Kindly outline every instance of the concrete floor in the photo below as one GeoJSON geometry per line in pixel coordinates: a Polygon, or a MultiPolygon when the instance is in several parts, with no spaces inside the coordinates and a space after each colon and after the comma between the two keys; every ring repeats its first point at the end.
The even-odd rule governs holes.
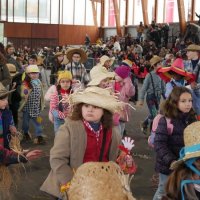
{"type": "MultiPolygon", "coordinates": [[[[148,147],[147,142],[147,138],[141,133],[140,128],[140,123],[145,117],[147,113],[147,107],[136,107],[137,111],[132,111],[130,121],[126,126],[127,134],[132,137],[135,141],[135,147],[133,152],[135,161],[138,167],[136,174],[131,183],[131,189],[135,198],[138,200],[151,200],[155,191],[150,180],[152,175],[154,172],[154,152],[148,147]]],[[[37,160],[33,161],[29,164],[26,164],[26,171],[22,170],[20,177],[15,186],[12,190],[12,194],[14,195],[14,200],[49,200],[53,199],[39,190],[41,185],[47,176],[50,170],[49,161],[49,151],[53,144],[54,135],[53,130],[53,125],[49,122],[48,117],[48,108],[46,108],[42,114],[43,115],[44,133],[47,137],[46,139],[47,143],[44,145],[40,146],[32,144],[22,144],[25,148],[29,148],[33,149],[38,148],[42,149],[45,155],[37,160]]]]}

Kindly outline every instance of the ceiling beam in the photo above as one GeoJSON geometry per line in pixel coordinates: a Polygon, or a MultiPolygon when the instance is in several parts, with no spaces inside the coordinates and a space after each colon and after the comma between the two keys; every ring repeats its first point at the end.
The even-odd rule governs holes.
{"type": "Polygon", "coordinates": [[[185,13],[184,1],[181,0],[177,0],[178,8],[179,19],[180,31],[183,35],[184,34],[186,29],[186,26],[185,13]]]}
{"type": "Polygon", "coordinates": [[[148,2],[148,0],[141,0],[142,6],[143,17],[144,25],[148,25],[147,26],[149,25],[148,12],[147,8],[148,2]]]}
{"type": "Polygon", "coordinates": [[[118,2],[117,0],[113,0],[114,10],[115,15],[116,25],[117,35],[121,37],[122,35],[121,27],[120,22],[120,15],[119,11],[118,2]]]}

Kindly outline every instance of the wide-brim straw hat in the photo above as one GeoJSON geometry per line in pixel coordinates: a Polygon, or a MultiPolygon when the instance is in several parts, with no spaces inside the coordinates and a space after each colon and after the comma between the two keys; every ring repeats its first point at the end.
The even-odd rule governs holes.
{"type": "Polygon", "coordinates": [[[106,61],[110,61],[110,66],[114,63],[115,57],[113,57],[111,58],[105,55],[103,55],[100,59],[100,64],[103,65],[104,65],[106,61]]]}
{"type": "Polygon", "coordinates": [[[103,89],[99,87],[91,86],[82,91],[79,91],[75,92],[69,96],[69,103],[71,106],[83,103],[99,107],[109,111],[112,113],[119,112],[124,109],[125,103],[121,102],[122,101],[117,100],[115,96],[110,93],[112,92],[108,89],[103,89]]]}
{"type": "Polygon", "coordinates": [[[20,73],[18,72],[17,71],[16,66],[14,64],[8,63],[6,64],[8,69],[10,73],[10,76],[13,77],[17,75],[18,74],[20,73]]]}
{"type": "Polygon", "coordinates": [[[27,65],[25,72],[28,73],[39,73],[40,71],[37,65],[29,65],[28,67],[27,65]]]}
{"type": "Polygon", "coordinates": [[[192,44],[190,45],[184,50],[189,51],[195,51],[200,52],[200,46],[195,44],[192,44]]]}
{"type": "Polygon", "coordinates": [[[8,91],[3,85],[0,81],[0,98],[13,92],[14,90],[15,92],[15,89],[13,90],[8,91]]]}
{"type": "Polygon", "coordinates": [[[169,82],[171,80],[172,76],[171,72],[173,72],[182,76],[183,76],[183,78],[189,82],[193,81],[194,79],[194,75],[191,73],[184,70],[184,66],[183,59],[179,58],[178,58],[172,63],[171,67],[160,67],[157,71],[157,73],[161,78],[162,79],[166,82],[169,82]]]}
{"type": "Polygon", "coordinates": [[[150,65],[152,66],[156,64],[157,64],[157,63],[162,61],[162,58],[156,55],[154,55],[150,60],[150,65]]]}
{"type": "Polygon", "coordinates": [[[196,121],[198,122],[195,122],[186,127],[184,131],[184,147],[181,149],[180,154],[181,155],[183,155],[177,161],[173,162],[171,166],[170,167],[171,169],[175,169],[176,168],[181,164],[186,161],[192,158],[195,158],[200,157],[200,138],[199,134],[200,126],[200,121],[196,121]],[[195,151],[190,151],[189,148],[194,147],[196,146],[197,147],[195,151]]]}
{"type": "Polygon", "coordinates": [[[122,64],[124,64],[130,67],[132,67],[133,63],[131,60],[127,59],[126,59],[122,61],[122,64]]]}
{"type": "Polygon", "coordinates": [[[60,56],[64,56],[64,52],[56,52],[54,56],[56,57],[60,56]]]}
{"type": "Polygon", "coordinates": [[[86,62],[87,58],[87,54],[86,53],[83,49],[79,48],[71,48],[73,49],[68,49],[67,52],[67,57],[70,63],[71,61],[72,63],[72,56],[76,53],[80,54],[81,59],[80,60],[81,64],[82,63],[86,62]]]}
{"type": "Polygon", "coordinates": [[[84,200],[82,199],[89,200],[136,200],[132,195],[130,190],[130,186],[128,182],[128,179],[117,164],[113,162],[87,162],[79,167],[76,172],[71,182],[70,188],[67,192],[68,198],[70,200],[84,200]]]}
{"type": "Polygon", "coordinates": [[[114,72],[109,72],[106,68],[101,66],[102,65],[98,66],[98,65],[94,67],[90,70],[90,74],[91,80],[88,84],[88,86],[98,86],[102,80],[106,79],[107,78],[114,78],[115,74],[114,72]]]}
{"type": "Polygon", "coordinates": [[[37,56],[37,65],[40,66],[44,65],[44,58],[40,57],[42,56],[37,56]]]}

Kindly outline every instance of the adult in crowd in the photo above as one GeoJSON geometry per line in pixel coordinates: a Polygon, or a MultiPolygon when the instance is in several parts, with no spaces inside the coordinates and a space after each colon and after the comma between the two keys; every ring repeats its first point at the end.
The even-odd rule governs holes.
{"type": "Polygon", "coordinates": [[[139,41],[143,41],[143,39],[142,35],[144,31],[145,28],[142,22],[141,21],[138,27],[137,25],[137,38],[139,41]]]}
{"type": "Polygon", "coordinates": [[[51,83],[52,85],[56,83],[57,75],[58,71],[63,71],[65,67],[62,63],[64,59],[64,53],[62,52],[57,52],[54,57],[54,58],[51,69],[50,81],[50,85],[51,83]]]}
{"type": "Polygon", "coordinates": [[[6,65],[6,60],[3,54],[1,52],[0,55],[0,81],[5,87],[8,86],[11,82],[11,77],[8,69],[6,65]]]}
{"type": "Polygon", "coordinates": [[[15,53],[15,49],[13,45],[14,44],[8,44],[6,47],[6,55],[7,63],[10,63],[15,65],[18,72],[21,72],[22,71],[22,67],[16,60],[16,58],[14,54],[15,53]]]}
{"type": "Polygon", "coordinates": [[[67,57],[69,61],[69,63],[65,66],[65,70],[67,70],[71,72],[73,80],[73,82],[75,82],[77,81],[84,85],[86,85],[89,81],[89,76],[83,63],[87,60],[87,56],[84,50],[83,50],[79,48],[73,48],[67,52],[67,57]]]}
{"type": "Polygon", "coordinates": [[[185,70],[189,72],[192,72],[195,76],[195,81],[190,84],[192,91],[193,101],[193,105],[194,109],[197,114],[197,117],[199,121],[200,119],[200,58],[199,60],[200,47],[199,45],[191,44],[186,48],[187,52],[187,56],[188,60],[185,63],[185,70]]]}

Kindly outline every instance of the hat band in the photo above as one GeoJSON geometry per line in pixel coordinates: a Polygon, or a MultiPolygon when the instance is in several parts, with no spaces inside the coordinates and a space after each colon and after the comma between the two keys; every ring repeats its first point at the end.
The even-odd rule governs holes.
{"type": "Polygon", "coordinates": [[[180,154],[180,159],[184,158],[186,154],[194,153],[200,151],[200,144],[195,144],[197,145],[187,146],[183,147],[181,150],[179,156],[180,154]]]}

